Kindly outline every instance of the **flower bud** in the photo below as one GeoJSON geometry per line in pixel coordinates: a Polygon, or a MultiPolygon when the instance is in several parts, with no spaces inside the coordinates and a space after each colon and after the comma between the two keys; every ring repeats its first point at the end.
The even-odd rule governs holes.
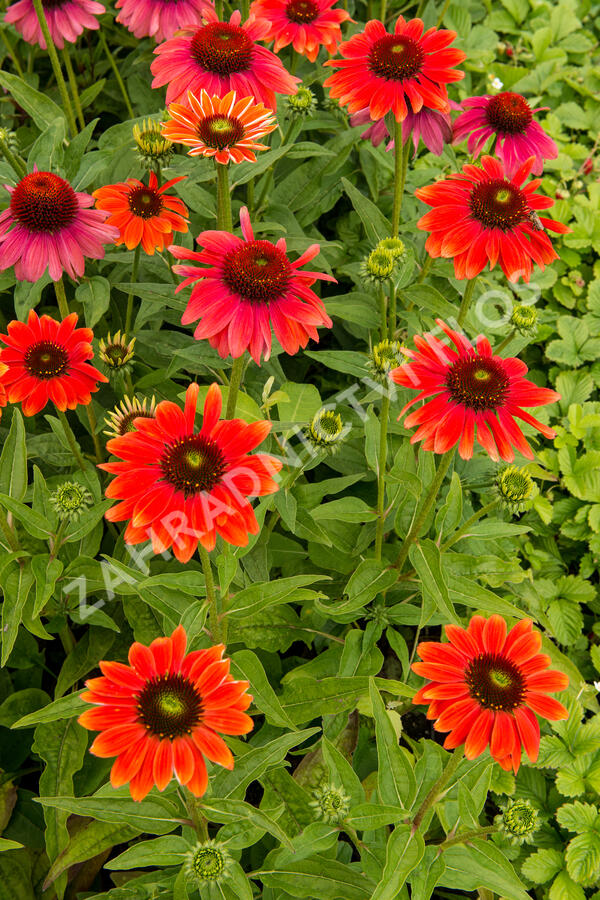
{"type": "Polygon", "coordinates": [[[538,311],[534,306],[528,305],[516,305],[511,312],[510,323],[522,336],[533,336],[537,333],[538,315],[538,311]]]}
{"type": "Polygon", "coordinates": [[[200,885],[204,885],[210,882],[218,882],[222,881],[231,862],[231,857],[223,844],[213,840],[210,840],[202,844],[198,844],[188,853],[187,862],[187,874],[200,885]]]}
{"type": "Polygon", "coordinates": [[[127,433],[135,430],[133,423],[136,418],[155,418],[156,402],[154,396],[149,402],[151,406],[147,407],[148,400],[145,397],[142,402],[135,396],[132,398],[125,396],[123,400],[109,413],[105,419],[105,423],[109,428],[103,432],[111,437],[119,437],[127,433]]]}
{"type": "Polygon", "coordinates": [[[395,267],[395,258],[391,251],[377,247],[361,262],[360,271],[362,277],[369,281],[377,283],[383,283],[392,275],[395,267]]]}
{"type": "Polygon", "coordinates": [[[112,371],[122,371],[126,368],[130,368],[129,364],[133,358],[136,338],[132,338],[127,344],[127,336],[118,330],[113,336],[109,333],[106,338],[99,341],[99,356],[103,363],[112,371]]]}
{"type": "Polygon", "coordinates": [[[509,465],[499,470],[495,479],[495,488],[501,503],[514,514],[523,511],[527,502],[535,496],[536,488],[534,481],[525,468],[509,465]]]}
{"type": "Polygon", "coordinates": [[[71,481],[62,483],[49,497],[50,502],[60,519],[65,519],[69,521],[74,521],[93,504],[93,499],[91,493],[83,486],[76,482],[71,481]]]}
{"type": "Polygon", "coordinates": [[[135,124],[133,128],[133,135],[136,145],[137,153],[144,168],[149,169],[168,166],[174,151],[172,142],[165,138],[162,133],[162,123],[151,119],[144,120],[141,125],[135,124]]]}
{"type": "Polygon", "coordinates": [[[289,114],[293,116],[303,117],[312,116],[316,107],[316,98],[312,91],[308,88],[301,85],[298,89],[297,93],[292,95],[288,96],[286,101],[289,114]]]}
{"type": "Polygon", "coordinates": [[[519,844],[530,842],[532,833],[538,829],[539,825],[537,812],[528,800],[517,799],[519,800],[510,800],[508,804],[495,819],[500,831],[504,833],[512,843],[519,844]]]}
{"type": "Polygon", "coordinates": [[[399,259],[405,254],[405,246],[402,240],[397,237],[388,237],[379,241],[375,249],[378,250],[383,250],[389,252],[395,260],[399,259]]]}
{"type": "Polygon", "coordinates": [[[349,426],[344,426],[340,415],[329,409],[322,409],[317,412],[308,428],[304,432],[305,437],[316,450],[331,453],[336,453],[349,430],[349,426]]]}
{"type": "Polygon", "coordinates": [[[326,822],[332,824],[339,824],[348,815],[349,811],[350,798],[340,789],[333,785],[329,784],[324,784],[313,792],[314,799],[310,802],[310,806],[315,810],[317,816],[326,822]]]}
{"type": "Polygon", "coordinates": [[[399,367],[405,360],[401,351],[402,345],[399,341],[386,339],[373,346],[367,365],[373,377],[383,383],[387,383],[389,376],[389,372],[393,369],[399,367]]]}

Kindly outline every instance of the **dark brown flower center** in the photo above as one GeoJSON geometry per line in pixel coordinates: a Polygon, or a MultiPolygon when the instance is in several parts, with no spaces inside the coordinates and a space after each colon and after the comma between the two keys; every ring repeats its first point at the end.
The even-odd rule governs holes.
{"type": "Polygon", "coordinates": [[[491,358],[475,356],[474,357],[457,359],[449,368],[446,377],[446,385],[454,401],[476,411],[493,410],[503,405],[506,399],[509,384],[509,380],[502,367],[501,363],[491,358]]]}
{"type": "Polygon", "coordinates": [[[144,219],[149,219],[160,215],[163,207],[163,202],[159,192],[148,187],[142,187],[134,187],[130,192],[128,198],[129,206],[132,213],[137,217],[144,219]]]}
{"type": "Polygon", "coordinates": [[[77,196],[67,181],[49,172],[34,172],[24,177],[16,186],[11,197],[10,208],[18,222],[32,232],[54,233],[70,225],[75,218],[78,208],[77,196]]]}
{"type": "Polygon", "coordinates": [[[523,702],[525,691],[525,681],[519,667],[503,656],[484,653],[471,660],[465,672],[465,679],[471,695],[484,709],[511,711],[520,706],[523,702]]]}
{"type": "Polygon", "coordinates": [[[516,134],[525,132],[532,119],[532,110],[523,96],[513,92],[504,92],[497,95],[490,100],[486,109],[486,117],[489,125],[498,132],[508,134],[516,134]]]}
{"type": "Polygon", "coordinates": [[[289,20],[298,24],[307,24],[312,22],[319,16],[319,6],[312,0],[289,0],[286,6],[286,15],[289,20]]]}
{"type": "Polygon", "coordinates": [[[400,81],[412,78],[420,72],[423,64],[425,54],[419,43],[411,38],[401,35],[389,35],[376,40],[368,53],[368,62],[370,70],[375,75],[390,80],[400,81]]]}
{"type": "Polygon", "coordinates": [[[156,416],[147,412],[139,411],[133,411],[122,414],[116,424],[116,429],[121,436],[127,433],[136,431],[133,423],[136,418],[145,418],[152,419],[156,416]]]}
{"type": "Polygon", "coordinates": [[[504,231],[510,230],[520,223],[526,220],[528,215],[528,206],[525,194],[510,182],[504,179],[490,179],[475,186],[471,193],[469,201],[472,214],[478,220],[487,228],[498,228],[504,231]]]}
{"type": "Polygon", "coordinates": [[[35,378],[42,380],[48,380],[62,375],[67,372],[69,361],[68,353],[64,347],[50,341],[40,341],[30,346],[25,353],[24,362],[24,367],[29,374],[35,378]]]}
{"type": "Polygon", "coordinates": [[[245,133],[245,129],[242,123],[239,119],[223,115],[216,114],[207,117],[201,121],[198,127],[198,135],[203,142],[209,147],[217,150],[221,150],[234,145],[244,137],[245,133]]]}
{"type": "Polygon", "coordinates": [[[69,0],[42,0],[42,6],[46,9],[56,9],[61,7],[65,5],[69,0]]]}
{"type": "Polygon", "coordinates": [[[168,674],[147,681],[137,698],[137,707],[140,720],[149,733],[157,737],[173,739],[185,734],[190,734],[193,729],[201,720],[203,708],[201,699],[192,683],[180,674],[168,674]]]}
{"type": "Polygon", "coordinates": [[[282,296],[288,287],[292,273],[292,268],[285,254],[267,240],[255,240],[245,243],[239,248],[229,252],[224,260],[223,277],[231,291],[252,302],[268,303],[282,296]]]}
{"type": "Polygon", "coordinates": [[[220,482],[226,470],[226,462],[217,444],[199,435],[192,435],[177,441],[166,447],[160,461],[160,465],[164,478],[172,484],[177,490],[181,491],[187,496],[209,491],[220,482]]]}
{"type": "Polygon", "coordinates": [[[198,30],[192,40],[191,47],[192,56],[204,69],[221,76],[225,76],[249,69],[251,64],[253,43],[243,28],[228,23],[214,22],[206,25],[198,30]]]}

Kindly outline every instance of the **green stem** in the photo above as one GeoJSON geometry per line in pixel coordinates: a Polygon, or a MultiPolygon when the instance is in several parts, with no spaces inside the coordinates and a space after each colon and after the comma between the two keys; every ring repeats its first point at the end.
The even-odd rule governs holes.
{"type": "Polygon", "coordinates": [[[187,810],[200,843],[205,843],[209,840],[208,822],[201,810],[200,800],[188,791],[189,796],[186,803],[187,810]]]}
{"type": "Polygon", "coordinates": [[[50,550],[50,559],[55,559],[62,544],[62,539],[68,523],[66,518],[61,520],[56,533],[51,541],[50,550]]]}
{"type": "Polygon", "coordinates": [[[440,776],[434,784],[419,808],[413,820],[413,832],[418,830],[425,816],[431,807],[446,793],[448,784],[458,768],[463,757],[464,751],[463,744],[455,749],[445,768],[440,776]]]}
{"type": "Polygon", "coordinates": [[[242,20],[244,21],[248,18],[249,12],[249,0],[241,0],[241,8],[242,20]]]}
{"type": "Polygon", "coordinates": [[[389,315],[389,334],[391,339],[394,339],[396,328],[396,317],[397,295],[395,284],[390,281],[390,292],[389,315]]]}
{"type": "Polygon", "coordinates": [[[76,442],[75,438],[67,420],[65,413],[57,408],[56,413],[58,418],[61,423],[67,441],[79,468],[84,472],[86,471],[85,463],[76,442]]]}
{"type": "Polygon", "coordinates": [[[468,842],[474,839],[483,837],[497,832],[499,830],[494,826],[489,826],[471,830],[446,838],[444,841],[437,845],[438,851],[442,851],[454,845],[468,842]]]}
{"type": "MultiPolygon", "coordinates": [[[[273,166],[266,172],[265,182],[261,191],[256,208],[258,213],[262,212],[265,206],[266,200],[272,184],[274,176],[274,168],[273,166]]],[[[281,138],[280,147],[288,143],[295,129],[297,122],[294,118],[292,118],[281,138]]]]}
{"type": "Polygon", "coordinates": [[[417,283],[422,283],[427,275],[433,263],[433,260],[431,256],[427,255],[423,264],[421,270],[417,279],[417,283]]]}
{"type": "Polygon", "coordinates": [[[101,28],[97,33],[101,45],[113,70],[113,72],[117,81],[127,109],[129,119],[134,118],[134,113],[127,90],[113,56],[109,48],[102,30],[101,28]]]}
{"type": "Polygon", "coordinates": [[[230,193],[228,173],[228,166],[224,164],[216,163],[217,175],[217,228],[224,231],[232,232],[231,194],[230,193]]]}
{"type": "Polygon", "coordinates": [[[379,289],[379,302],[381,326],[381,341],[385,340],[388,336],[387,306],[387,297],[383,283],[379,289]]]}
{"type": "Polygon", "coordinates": [[[86,405],[86,411],[95,450],[96,462],[99,464],[103,462],[103,452],[97,432],[97,421],[93,407],[92,401],[86,405]]]}
{"type": "Polygon", "coordinates": [[[13,48],[8,36],[4,30],[0,28],[0,38],[4,44],[8,53],[19,76],[23,78],[23,70],[21,66],[17,55],[13,48]]]}
{"type": "MultiPolygon", "coordinates": [[[[128,296],[126,313],[125,326],[124,330],[125,334],[129,334],[133,323],[133,312],[134,294],[131,290],[128,296]]],[[[139,243],[134,252],[131,277],[131,283],[133,284],[137,283],[141,250],[141,246],[139,243]]]]}
{"type": "Polygon", "coordinates": [[[75,648],[76,642],[69,625],[68,621],[60,630],[58,633],[64,650],[67,655],[75,648]]]}
{"type": "Polygon", "coordinates": [[[409,142],[408,140],[405,148],[402,141],[402,123],[396,120],[394,128],[394,154],[395,158],[394,175],[394,194],[391,236],[394,237],[398,235],[404,189],[408,160],[408,152],[409,142]]]}
{"type": "Polygon", "coordinates": [[[66,297],[64,284],[62,278],[54,282],[55,293],[60,314],[63,319],[69,315],[69,309],[66,297]]]}
{"type": "Polygon", "coordinates": [[[249,213],[250,217],[252,218],[254,211],[254,198],[255,180],[253,176],[247,183],[246,188],[246,203],[249,213]]]}
{"type": "Polygon", "coordinates": [[[245,360],[245,356],[243,353],[241,357],[234,359],[231,371],[226,410],[226,414],[225,418],[229,420],[235,417],[237,402],[237,398],[243,375],[245,360]]]}
{"type": "Polygon", "coordinates": [[[17,538],[12,528],[9,523],[6,515],[3,509],[0,507],[0,529],[4,535],[7,543],[12,551],[20,550],[17,538]]]}
{"type": "Polygon", "coordinates": [[[12,153],[6,142],[0,138],[0,151],[11,166],[20,180],[22,178],[27,174],[26,166],[23,160],[17,155],[12,153]]]}
{"type": "Polygon", "coordinates": [[[215,9],[217,16],[219,20],[222,20],[223,16],[223,0],[215,0],[215,9]]]}
{"type": "Polygon", "coordinates": [[[380,11],[379,18],[382,23],[386,22],[385,21],[386,14],[387,8],[387,0],[381,0],[380,7],[380,11]]]}
{"type": "Polygon", "coordinates": [[[508,345],[513,340],[517,333],[517,329],[515,328],[508,334],[494,350],[494,355],[497,355],[505,349],[508,345]]]}
{"type": "Polygon", "coordinates": [[[477,278],[471,279],[473,280],[468,281],[464,291],[457,319],[457,325],[462,326],[468,314],[473,296],[477,278]]]}
{"type": "Polygon", "coordinates": [[[208,605],[208,616],[209,628],[212,638],[216,642],[221,642],[224,625],[221,621],[221,616],[222,612],[221,608],[220,599],[216,592],[211,563],[209,554],[202,544],[198,544],[198,548],[205,580],[206,592],[206,597],[208,605]]]}
{"type": "Polygon", "coordinates": [[[498,505],[499,499],[494,499],[471,515],[449,539],[442,545],[441,550],[444,551],[450,548],[456,543],[467,533],[471,526],[490,512],[498,505]]]}
{"type": "Polygon", "coordinates": [[[385,480],[387,460],[387,438],[389,415],[390,399],[387,393],[382,400],[380,415],[380,438],[378,462],[377,526],[376,524],[375,557],[377,561],[381,560],[384,535],[385,519],[385,480]]]}
{"type": "Polygon", "coordinates": [[[442,23],[450,4],[450,0],[445,0],[444,5],[441,11],[436,24],[436,29],[439,29],[442,23]]]}
{"type": "Polygon", "coordinates": [[[42,3],[42,0],[33,0],[33,4],[46,45],[61,98],[62,103],[72,135],[76,135],[78,131],[66,84],[63,75],[55,45],[49,30],[42,3]]]}
{"type": "Polygon", "coordinates": [[[401,548],[395,566],[400,572],[406,560],[411,546],[414,541],[419,535],[421,529],[436,499],[446,474],[451,464],[454,457],[454,451],[452,450],[442,456],[435,475],[428,492],[423,501],[421,506],[416,515],[401,548]]]}
{"type": "Polygon", "coordinates": [[[85,121],[81,104],[76,77],[73,68],[70,56],[69,46],[66,42],[62,54],[69,81],[71,91],[78,121],[81,129],[85,129],[85,121]]]}

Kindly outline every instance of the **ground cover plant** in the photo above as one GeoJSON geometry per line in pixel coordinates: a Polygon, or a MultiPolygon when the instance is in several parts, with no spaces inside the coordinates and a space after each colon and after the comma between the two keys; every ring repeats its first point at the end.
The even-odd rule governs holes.
{"type": "Polygon", "coordinates": [[[442,898],[600,900],[600,605],[597,594],[600,547],[600,267],[598,6],[590,3],[502,0],[466,3],[255,0],[237,5],[203,0],[21,0],[4,4],[0,32],[0,586],[2,598],[0,693],[0,898],[408,900],[442,898]]]}

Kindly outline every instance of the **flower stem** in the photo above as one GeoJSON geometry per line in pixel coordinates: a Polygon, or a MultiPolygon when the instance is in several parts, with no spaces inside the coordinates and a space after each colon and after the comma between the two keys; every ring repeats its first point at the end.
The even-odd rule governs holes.
{"type": "Polygon", "coordinates": [[[42,3],[42,0],[33,0],[34,9],[46,44],[47,50],[60,94],[63,107],[72,135],[76,135],[78,131],[70,100],[55,45],[49,30],[42,3]]]}
{"type": "Polygon", "coordinates": [[[423,525],[436,499],[441,486],[454,457],[454,451],[452,450],[442,456],[435,475],[428,492],[424,499],[420,508],[416,514],[408,533],[402,545],[395,567],[400,571],[406,561],[411,545],[418,536],[423,525]]]}
{"type": "Polygon", "coordinates": [[[503,351],[507,347],[517,334],[517,330],[513,329],[501,342],[494,350],[494,355],[496,355],[503,351]]]}
{"type": "Polygon", "coordinates": [[[216,642],[220,642],[223,638],[224,623],[221,622],[221,609],[220,598],[216,592],[209,553],[200,542],[198,548],[205,580],[206,593],[206,597],[208,605],[208,616],[209,628],[212,638],[216,642]]]}
{"type": "Polygon", "coordinates": [[[61,277],[60,279],[54,282],[55,292],[58,306],[60,314],[63,319],[69,315],[69,310],[63,281],[61,277]]]}
{"type": "Polygon", "coordinates": [[[479,829],[475,829],[461,833],[445,839],[444,841],[437,845],[438,851],[442,851],[454,845],[468,842],[474,839],[487,836],[498,831],[498,829],[494,826],[487,826],[479,829]]]}
{"type": "Polygon", "coordinates": [[[222,20],[223,16],[223,0],[215,0],[215,9],[217,16],[219,20],[222,20]]]}
{"type": "Polygon", "coordinates": [[[67,441],[79,468],[84,472],[86,471],[85,463],[77,444],[64,412],[58,409],[56,409],[57,416],[61,424],[67,441]]]}
{"type": "Polygon", "coordinates": [[[438,17],[436,25],[436,29],[439,29],[443,21],[450,4],[450,0],[445,0],[443,7],[438,17]]]}
{"type": "Polygon", "coordinates": [[[226,409],[226,419],[232,419],[235,415],[237,403],[237,398],[242,379],[244,369],[245,357],[243,353],[240,357],[234,359],[231,371],[226,409]]]}
{"type": "Polygon", "coordinates": [[[23,178],[27,173],[26,165],[22,159],[17,155],[12,153],[6,142],[0,138],[0,151],[15,172],[19,179],[23,178]]]}
{"type": "Polygon", "coordinates": [[[413,820],[413,833],[418,830],[425,816],[429,810],[447,791],[449,783],[459,766],[463,758],[464,750],[463,744],[455,749],[446,766],[442,773],[430,790],[419,808],[413,820]]]}
{"type": "Polygon", "coordinates": [[[4,44],[18,75],[22,78],[24,73],[17,55],[4,29],[0,29],[0,38],[4,44]]]}
{"type": "Polygon", "coordinates": [[[389,335],[391,339],[394,339],[396,328],[396,317],[397,295],[395,284],[390,280],[390,291],[389,314],[389,335]]]}
{"type": "Polygon", "coordinates": [[[216,163],[217,175],[217,228],[223,230],[231,232],[232,230],[231,196],[229,186],[228,169],[227,165],[216,163]]]}
{"type": "Polygon", "coordinates": [[[102,30],[100,29],[97,33],[101,45],[113,70],[113,72],[117,81],[127,109],[128,115],[130,119],[134,118],[134,113],[127,90],[113,56],[109,48],[102,30]]]}
{"type": "Polygon", "coordinates": [[[441,550],[444,551],[450,548],[462,538],[466,534],[473,524],[493,510],[500,501],[496,498],[472,514],[460,528],[442,545],[441,550]]]}
{"type": "Polygon", "coordinates": [[[378,474],[377,517],[375,548],[375,557],[377,561],[381,560],[384,534],[385,518],[385,480],[387,460],[387,438],[390,402],[389,394],[387,392],[382,399],[380,415],[380,438],[378,462],[378,474]]]}
{"type": "Polygon", "coordinates": [[[404,189],[408,160],[408,141],[405,149],[402,140],[402,123],[396,120],[394,130],[394,154],[395,158],[394,179],[394,194],[391,236],[394,237],[398,234],[404,189]]]}
{"type": "Polygon", "coordinates": [[[97,421],[92,402],[91,400],[90,402],[86,407],[87,416],[94,445],[96,460],[98,464],[103,462],[103,452],[97,432],[97,421]]]}
{"type": "MultiPolygon", "coordinates": [[[[130,291],[127,301],[126,317],[124,330],[125,334],[129,334],[133,321],[133,311],[134,295],[133,291],[130,291]]],[[[137,282],[139,267],[141,249],[141,245],[139,243],[134,252],[131,277],[131,283],[134,284],[137,282]]]]}
{"type": "Polygon", "coordinates": [[[69,83],[77,117],[81,129],[85,129],[85,121],[81,104],[76,77],[71,61],[68,43],[65,44],[62,54],[69,81],[69,83]]]}
{"type": "Polygon", "coordinates": [[[387,307],[387,298],[384,285],[382,284],[379,289],[379,301],[381,324],[381,340],[385,340],[388,336],[387,307]]]}
{"type": "Polygon", "coordinates": [[[427,255],[422,265],[421,270],[417,279],[417,283],[422,283],[427,275],[432,265],[433,260],[431,256],[427,255]]]}
{"type": "Polygon", "coordinates": [[[468,281],[464,291],[457,319],[457,324],[462,327],[469,311],[477,279],[475,278],[469,281],[468,281]]]}
{"type": "Polygon", "coordinates": [[[19,545],[18,540],[13,530],[3,509],[0,506],[0,528],[5,538],[6,542],[12,551],[19,551],[19,545]]]}
{"type": "Polygon", "coordinates": [[[387,8],[387,0],[381,0],[380,7],[380,11],[379,18],[382,23],[385,23],[385,20],[387,8]]]}
{"type": "Polygon", "coordinates": [[[189,796],[186,800],[186,804],[187,810],[198,838],[201,843],[205,843],[209,839],[208,826],[208,822],[201,810],[200,800],[192,794],[188,789],[189,796]]]}

